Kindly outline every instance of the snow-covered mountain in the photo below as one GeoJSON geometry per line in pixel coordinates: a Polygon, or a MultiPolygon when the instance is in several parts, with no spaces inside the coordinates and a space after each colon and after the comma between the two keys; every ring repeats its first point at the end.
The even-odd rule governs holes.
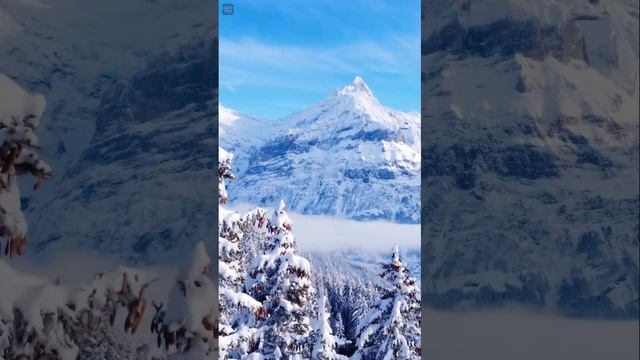
{"type": "Polygon", "coordinates": [[[420,118],[419,114],[396,111],[380,104],[364,81],[358,76],[353,82],[311,107],[282,119],[269,122],[253,119],[222,107],[220,112],[229,119],[236,118],[235,122],[222,120],[220,144],[236,154],[239,180],[231,184],[231,201],[269,206],[284,198],[291,210],[307,214],[335,215],[361,220],[383,219],[397,222],[416,223],[420,221],[420,118]]]}
{"type": "Polygon", "coordinates": [[[424,109],[422,188],[425,203],[423,233],[423,297],[426,304],[442,308],[495,305],[516,302],[554,309],[568,314],[611,317],[639,317],[639,238],[638,35],[638,2],[634,0],[604,1],[514,0],[450,1],[428,0],[424,3],[426,28],[422,43],[424,109]]]}
{"type": "Polygon", "coordinates": [[[42,93],[47,98],[47,107],[38,132],[41,145],[41,157],[52,165],[54,176],[36,195],[23,185],[23,205],[29,226],[27,256],[42,252],[88,249],[149,261],[163,255],[175,258],[192,248],[195,242],[212,238],[215,231],[215,154],[217,131],[215,124],[215,92],[217,81],[217,46],[215,38],[214,3],[206,0],[110,1],[88,5],[79,0],[41,1],[11,1],[0,2],[0,71],[29,91],[42,93]]]}
{"type": "Polygon", "coordinates": [[[219,110],[218,115],[219,123],[218,127],[219,135],[219,141],[222,146],[235,154],[244,154],[246,155],[234,158],[234,168],[239,169],[235,172],[242,172],[247,166],[250,158],[246,154],[254,147],[262,143],[271,135],[274,130],[274,123],[254,117],[245,115],[235,110],[226,107],[220,102],[218,108],[219,110]]]}
{"type": "Polygon", "coordinates": [[[227,149],[233,153],[237,152],[238,149],[258,143],[265,140],[264,138],[270,134],[273,128],[273,124],[268,121],[261,119],[244,115],[237,111],[226,107],[220,103],[218,116],[219,122],[219,133],[221,144],[227,149]]]}

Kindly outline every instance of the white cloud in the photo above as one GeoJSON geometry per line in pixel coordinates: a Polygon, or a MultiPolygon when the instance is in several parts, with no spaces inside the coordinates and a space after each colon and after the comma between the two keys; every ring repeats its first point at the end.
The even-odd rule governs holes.
{"type": "MultiPolygon", "coordinates": [[[[402,250],[413,249],[420,249],[420,224],[401,224],[379,221],[372,221],[364,222],[327,216],[305,215],[294,213],[289,213],[294,223],[294,235],[300,251],[317,251],[366,250],[374,252],[388,252],[397,244],[402,250]]],[[[234,204],[233,209],[241,213],[253,207],[245,204],[234,204]]]]}
{"type": "Polygon", "coordinates": [[[309,83],[308,79],[339,74],[355,74],[374,73],[401,76],[407,73],[407,69],[414,68],[419,60],[419,39],[400,35],[389,35],[394,40],[385,42],[361,41],[330,47],[296,46],[266,43],[250,38],[236,40],[220,39],[221,85],[225,86],[229,84],[237,85],[242,84],[262,85],[309,89],[310,84],[318,86],[317,82],[309,83]]]}

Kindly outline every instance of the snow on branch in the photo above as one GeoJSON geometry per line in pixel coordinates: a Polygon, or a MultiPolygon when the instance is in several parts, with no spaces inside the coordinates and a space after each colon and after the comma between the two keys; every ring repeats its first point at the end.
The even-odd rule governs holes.
{"type": "Polygon", "coordinates": [[[132,309],[139,310],[136,305],[144,302],[144,290],[148,284],[156,279],[156,275],[131,268],[121,267],[109,273],[98,274],[92,282],[77,289],[44,278],[31,275],[14,269],[5,260],[0,260],[0,295],[0,355],[10,359],[25,356],[29,358],[43,358],[76,359],[80,353],[88,351],[87,338],[96,332],[96,328],[102,328],[113,325],[119,308],[126,308],[130,311],[124,323],[125,330],[135,332],[144,310],[136,317],[131,317],[132,309]]]}
{"type": "Polygon", "coordinates": [[[27,223],[20,207],[20,191],[18,185],[17,176],[21,174],[30,174],[38,178],[32,188],[37,191],[43,180],[52,177],[52,168],[38,156],[39,142],[35,132],[38,126],[46,104],[45,98],[41,95],[34,95],[27,92],[7,76],[0,74],[0,128],[0,237],[4,242],[4,246],[0,251],[7,256],[21,255],[25,249],[27,241],[27,223]]]}

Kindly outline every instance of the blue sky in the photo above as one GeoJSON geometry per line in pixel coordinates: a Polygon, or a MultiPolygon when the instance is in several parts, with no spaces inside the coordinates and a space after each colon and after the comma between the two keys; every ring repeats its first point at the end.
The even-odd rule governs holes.
{"type": "Polygon", "coordinates": [[[234,15],[220,15],[220,100],[224,106],[238,110],[246,114],[271,119],[280,118],[320,101],[337,89],[349,83],[358,75],[364,79],[380,102],[387,106],[403,111],[420,111],[420,0],[220,0],[220,5],[227,3],[234,4],[234,15]]]}

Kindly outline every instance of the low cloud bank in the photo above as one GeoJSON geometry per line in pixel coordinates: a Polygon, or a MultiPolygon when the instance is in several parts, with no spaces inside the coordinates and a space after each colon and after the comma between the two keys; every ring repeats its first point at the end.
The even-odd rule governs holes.
{"type": "MultiPolygon", "coordinates": [[[[294,223],[294,234],[299,248],[303,251],[336,251],[358,249],[380,252],[390,251],[396,243],[403,250],[420,249],[420,224],[402,224],[380,221],[371,221],[363,222],[347,219],[328,216],[308,215],[289,213],[294,223]]],[[[252,205],[238,204],[231,208],[241,213],[251,209],[252,205]]],[[[269,215],[272,209],[268,209],[269,215]]]]}

